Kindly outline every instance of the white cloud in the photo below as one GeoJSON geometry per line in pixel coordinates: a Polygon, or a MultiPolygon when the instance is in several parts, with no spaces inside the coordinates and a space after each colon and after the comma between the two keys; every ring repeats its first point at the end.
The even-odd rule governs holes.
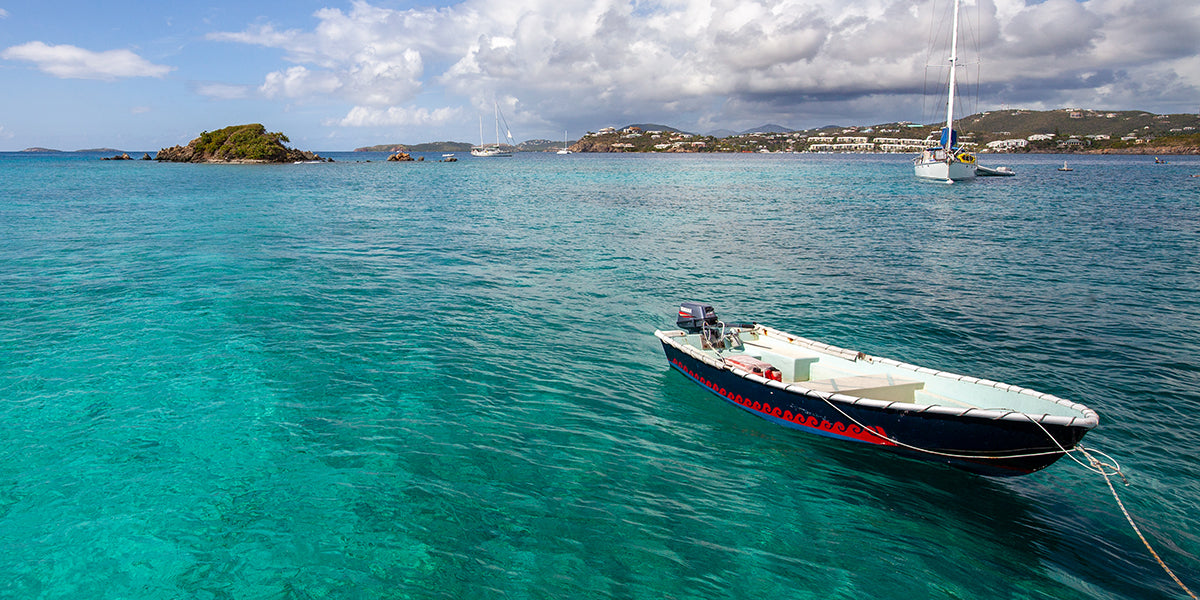
{"type": "Polygon", "coordinates": [[[90,79],[112,81],[120,78],[137,77],[164,77],[175,67],[154,64],[125,49],[96,52],[69,45],[48,45],[38,40],[3,50],[0,54],[3,59],[33,62],[39,70],[59,78],[90,79]]]}
{"type": "Polygon", "coordinates": [[[294,66],[282,72],[278,71],[267,74],[264,84],[258,89],[268,97],[280,97],[293,98],[332,93],[341,87],[341,83],[336,76],[328,72],[312,72],[302,66],[294,66]]]}
{"type": "Polygon", "coordinates": [[[349,15],[337,9],[323,9],[314,14],[321,21],[312,33],[295,30],[279,31],[268,24],[236,33],[223,32],[210,34],[208,39],[252,44],[283,49],[289,61],[301,65],[267,74],[260,89],[268,97],[302,98],[316,96],[332,96],[363,105],[386,107],[411,99],[421,91],[424,72],[423,54],[436,54],[436,41],[417,37],[433,34],[429,27],[436,27],[437,11],[427,10],[396,11],[372,7],[364,2],[355,2],[349,15]]]}
{"type": "Polygon", "coordinates": [[[462,118],[461,111],[457,109],[447,108],[440,108],[432,111],[422,108],[389,107],[385,108],[356,106],[350,110],[346,116],[337,121],[332,121],[326,124],[350,127],[411,126],[419,126],[438,125],[462,118]]]}
{"type": "Polygon", "coordinates": [[[201,95],[215,99],[224,100],[244,99],[252,96],[254,89],[249,86],[218,83],[201,83],[194,86],[195,91],[201,95]]]}
{"type": "MultiPolygon", "coordinates": [[[[819,102],[864,110],[890,109],[892,118],[914,117],[919,105],[904,115],[895,98],[914,105],[932,65],[944,64],[945,46],[929,40],[933,11],[926,0],[661,0],[653,3],[627,0],[468,0],[441,8],[387,9],[356,0],[348,11],[328,8],[316,12],[312,29],[278,30],[269,25],[210,35],[210,39],[279,48],[294,66],[265,74],[260,91],[267,96],[293,100],[333,98],[356,105],[338,124],[386,123],[416,124],[418,111],[394,108],[422,94],[444,94],[447,106],[467,101],[485,111],[496,96],[506,97],[505,112],[517,122],[535,128],[574,115],[591,114],[600,119],[690,115],[697,123],[718,118],[756,119],[762,112],[799,120],[819,102]]],[[[1096,104],[1137,99],[1131,89],[1147,90],[1138,80],[1167,82],[1175,99],[1200,90],[1200,73],[1187,68],[1195,63],[1194,32],[1200,30],[1200,5],[1191,0],[1160,0],[1150,3],[1127,0],[1044,0],[969,0],[963,4],[966,27],[974,33],[968,49],[982,58],[981,83],[1011,96],[991,101],[1055,102],[1064,97],[1063,89],[1089,89],[1096,104]]]]}

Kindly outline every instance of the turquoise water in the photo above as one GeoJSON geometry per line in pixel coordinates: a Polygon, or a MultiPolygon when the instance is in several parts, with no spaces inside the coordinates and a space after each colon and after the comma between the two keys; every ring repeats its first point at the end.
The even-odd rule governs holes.
{"type": "Polygon", "coordinates": [[[708,300],[730,319],[752,319],[836,345],[1038,389],[1092,406],[1102,421],[1084,442],[1117,458],[1132,484],[1118,491],[1160,555],[1194,591],[1200,584],[1200,178],[1197,158],[1070,157],[1073,173],[1058,173],[1062,156],[1016,156],[984,160],[1014,166],[1021,175],[950,186],[917,182],[904,158],[865,156],[542,156],[398,164],[338,153],[333,165],[221,166],[99,161],[97,155],[0,154],[0,549],[0,598],[1184,598],[1129,529],[1102,480],[1067,460],[1026,478],[992,479],[788,431],[727,406],[669,369],[652,331],[672,326],[676,301],[708,300]]]}

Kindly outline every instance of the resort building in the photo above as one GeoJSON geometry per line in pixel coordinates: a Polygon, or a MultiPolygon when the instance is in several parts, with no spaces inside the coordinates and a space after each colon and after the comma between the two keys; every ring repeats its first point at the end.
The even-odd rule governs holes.
{"type": "Polygon", "coordinates": [[[1020,148],[1024,148],[1028,146],[1029,141],[1025,139],[1008,139],[1004,140],[999,140],[987,143],[986,146],[990,149],[998,151],[1010,151],[1020,148]]]}

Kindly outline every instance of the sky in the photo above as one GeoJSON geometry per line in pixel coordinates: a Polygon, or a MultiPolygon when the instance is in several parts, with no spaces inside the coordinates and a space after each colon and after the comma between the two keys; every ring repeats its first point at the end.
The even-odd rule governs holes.
{"type": "MultiPolygon", "coordinates": [[[[146,152],[188,142],[202,132],[236,124],[259,123],[287,135],[295,148],[332,152],[377,144],[480,140],[481,123],[487,141],[495,141],[494,111],[498,107],[516,140],[577,138],[601,127],[654,122],[701,134],[721,129],[739,131],[770,123],[795,129],[904,121],[931,123],[943,118],[950,0],[468,0],[460,1],[211,0],[192,2],[0,1],[0,152],[36,147],[70,150],[105,147],[146,152]]],[[[1084,108],[1179,113],[1200,112],[1200,3],[1195,0],[963,0],[963,95],[970,103],[956,110],[1084,108]]]]}

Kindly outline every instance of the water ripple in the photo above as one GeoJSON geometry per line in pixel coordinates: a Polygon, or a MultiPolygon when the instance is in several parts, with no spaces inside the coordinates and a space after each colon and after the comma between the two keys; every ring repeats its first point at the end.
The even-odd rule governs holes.
{"type": "Polygon", "coordinates": [[[754,319],[846,347],[1033,387],[1094,406],[1102,420],[1088,441],[1119,458],[1134,484],[1120,491],[1165,558],[1194,585],[1200,544],[1200,462],[1188,450],[1197,444],[1200,208],[1191,182],[1122,157],[1081,158],[1069,186],[1059,178],[1054,157],[1012,157],[1021,176],[950,187],[914,183],[902,162],[880,157],[708,156],[519,156],[511,160],[407,165],[356,162],[259,168],[129,164],[0,154],[0,394],[5,446],[0,451],[0,587],[11,597],[677,597],[972,597],[1141,598],[1178,595],[1126,527],[1102,483],[1066,462],[1025,479],[997,481],[786,431],[721,403],[668,369],[651,331],[670,325],[677,300],[706,299],[732,318],[754,319]]]}

